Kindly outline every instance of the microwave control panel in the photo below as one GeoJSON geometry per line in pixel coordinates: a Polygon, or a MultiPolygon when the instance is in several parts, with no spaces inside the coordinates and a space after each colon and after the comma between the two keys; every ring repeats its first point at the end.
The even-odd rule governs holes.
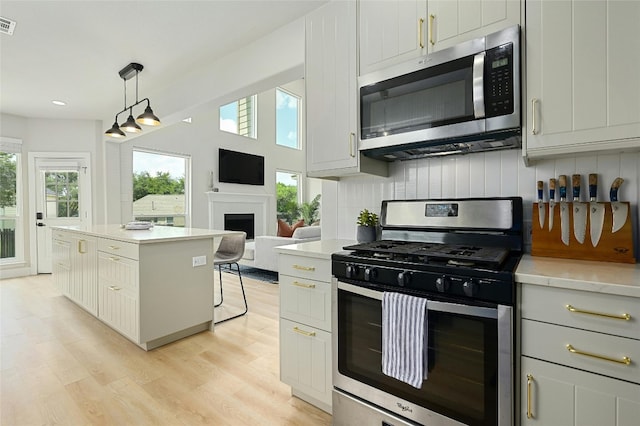
{"type": "Polygon", "coordinates": [[[514,110],[513,79],[513,43],[508,43],[501,46],[496,47],[486,51],[485,64],[485,117],[492,117],[511,114],[514,110]]]}

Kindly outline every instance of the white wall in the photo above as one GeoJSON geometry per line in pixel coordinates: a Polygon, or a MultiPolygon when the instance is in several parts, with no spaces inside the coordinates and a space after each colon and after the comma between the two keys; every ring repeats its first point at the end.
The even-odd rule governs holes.
{"type": "Polygon", "coordinates": [[[548,182],[549,178],[564,174],[568,176],[575,173],[583,174],[582,200],[586,200],[586,174],[599,173],[598,200],[609,201],[609,189],[613,179],[619,176],[625,179],[619,195],[620,201],[630,201],[637,249],[640,236],[638,225],[638,201],[640,197],[640,153],[587,155],[539,161],[529,167],[524,166],[519,149],[440,158],[415,160],[391,163],[389,178],[364,176],[341,179],[338,184],[337,199],[337,238],[355,239],[356,216],[363,207],[379,213],[382,199],[399,199],[465,197],[522,196],[526,220],[530,224],[532,215],[532,203],[536,201],[536,180],[548,182]]]}

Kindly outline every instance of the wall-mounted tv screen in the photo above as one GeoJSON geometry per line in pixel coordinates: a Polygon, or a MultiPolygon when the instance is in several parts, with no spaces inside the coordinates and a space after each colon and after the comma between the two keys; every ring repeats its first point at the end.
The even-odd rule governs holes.
{"type": "Polygon", "coordinates": [[[219,182],[253,185],[264,185],[264,157],[262,156],[238,152],[219,148],[219,182]]]}

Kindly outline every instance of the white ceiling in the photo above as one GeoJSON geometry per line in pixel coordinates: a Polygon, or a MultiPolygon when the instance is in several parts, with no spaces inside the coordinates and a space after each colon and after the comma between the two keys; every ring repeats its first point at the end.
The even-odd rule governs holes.
{"type": "MultiPolygon", "coordinates": [[[[33,118],[101,120],[118,112],[124,104],[124,84],[117,72],[132,61],[142,64],[145,68],[139,75],[139,99],[145,98],[145,92],[156,92],[176,81],[187,72],[209,63],[305,15],[328,0],[238,0],[162,1],[140,0],[112,1],[62,1],[0,0],[0,16],[17,22],[14,35],[0,34],[0,112],[33,118]],[[68,104],[63,107],[53,105],[51,100],[62,100],[68,104]]],[[[127,81],[127,105],[135,101],[135,79],[127,81]]]]}

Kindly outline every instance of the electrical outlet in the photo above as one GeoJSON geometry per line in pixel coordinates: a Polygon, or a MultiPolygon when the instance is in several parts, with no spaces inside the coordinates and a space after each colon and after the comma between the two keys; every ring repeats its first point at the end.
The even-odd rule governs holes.
{"type": "Polygon", "coordinates": [[[192,258],[192,266],[195,267],[201,266],[205,266],[207,262],[206,257],[207,256],[197,256],[192,258]]]}
{"type": "Polygon", "coordinates": [[[523,228],[524,238],[524,244],[527,246],[531,246],[532,242],[532,222],[530,221],[524,221],[523,224],[524,230],[523,228]]]}

